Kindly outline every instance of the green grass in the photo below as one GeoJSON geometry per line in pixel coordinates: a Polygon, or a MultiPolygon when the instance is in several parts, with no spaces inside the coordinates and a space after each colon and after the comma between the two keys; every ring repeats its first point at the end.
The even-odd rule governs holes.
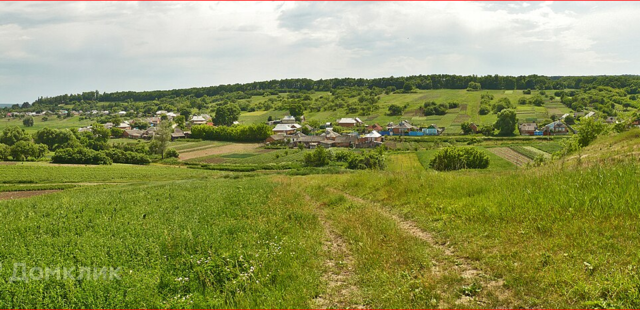
{"type": "Polygon", "coordinates": [[[47,121],[42,121],[42,116],[34,117],[34,126],[30,127],[23,126],[22,119],[14,118],[0,118],[0,131],[7,127],[12,126],[17,126],[24,129],[29,133],[33,133],[39,130],[44,128],[61,129],[77,128],[84,127],[90,125],[96,121],[88,120],[89,119],[82,120],[77,116],[66,118],[59,119],[54,116],[49,116],[47,121]]]}
{"type": "Polygon", "coordinates": [[[3,224],[2,244],[13,244],[0,248],[4,268],[0,272],[0,306],[5,308],[247,308],[270,306],[278,308],[308,308],[322,287],[320,276],[322,258],[321,227],[311,208],[297,205],[290,194],[277,190],[275,185],[264,178],[254,179],[154,183],[129,186],[116,185],[100,189],[86,188],[27,199],[1,202],[0,217],[7,219],[16,219],[3,224]],[[99,279],[65,280],[52,277],[48,280],[23,282],[8,282],[13,263],[24,263],[29,267],[69,268],[79,266],[121,268],[120,278],[112,280],[99,279]]]}
{"type": "Polygon", "coordinates": [[[217,173],[212,171],[194,170],[174,167],[154,165],[148,166],[127,165],[117,164],[106,166],[97,166],[89,165],[85,166],[75,165],[52,165],[44,163],[22,163],[15,165],[6,165],[1,167],[0,183],[71,183],[94,182],[114,183],[131,182],[142,182],[151,180],[166,181],[192,178],[197,179],[216,177],[217,173]]]}

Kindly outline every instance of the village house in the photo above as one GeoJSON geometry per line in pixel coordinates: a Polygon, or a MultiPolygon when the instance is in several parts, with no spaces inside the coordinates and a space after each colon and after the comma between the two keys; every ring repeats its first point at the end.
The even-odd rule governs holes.
{"type": "Polygon", "coordinates": [[[282,133],[277,133],[279,134],[270,135],[272,136],[268,137],[265,141],[266,144],[270,144],[276,142],[281,142],[285,140],[285,137],[286,135],[282,133]]]}
{"type": "Polygon", "coordinates": [[[425,135],[433,135],[431,136],[439,135],[441,132],[438,127],[434,124],[432,124],[426,128],[423,128],[422,131],[425,135]]]}
{"type": "Polygon", "coordinates": [[[404,120],[405,121],[401,121],[398,125],[394,125],[393,122],[389,123],[387,127],[389,131],[395,135],[406,135],[408,132],[416,130],[417,128],[409,123],[408,121],[404,120]]]}
{"type": "Polygon", "coordinates": [[[131,128],[130,124],[127,122],[122,122],[124,123],[120,123],[117,127],[116,125],[116,128],[124,130],[130,130],[131,128]]]}
{"type": "Polygon", "coordinates": [[[288,135],[295,133],[301,126],[297,124],[279,124],[274,127],[272,131],[276,134],[281,133],[288,135]]]}
{"type": "Polygon", "coordinates": [[[375,131],[380,132],[378,131],[383,131],[384,129],[383,127],[376,123],[375,124],[367,126],[366,127],[367,130],[370,131],[375,131]]]}
{"type": "Polygon", "coordinates": [[[338,126],[345,127],[352,127],[363,124],[362,123],[362,121],[358,118],[342,118],[336,121],[336,122],[338,126]]]}
{"type": "Polygon", "coordinates": [[[606,118],[605,122],[609,124],[613,124],[616,123],[616,118],[612,116],[610,116],[606,118]]]}
{"type": "Polygon", "coordinates": [[[287,116],[283,116],[285,117],[281,120],[281,124],[295,124],[296,122],[296,120],[294,116],[290,116],[291,115],[287,116]]]}
{"type": "Polygon", "coordinates": [[[134,129],[128,129],[130,130],[125,130],[123,134],[123,138],[136,139],[138,139],[142,137],[143,132],[142,130],[134,129]]]}
{"type": "Polygon", "coordinates": [[[518,126],[520,134],[523,135],[533,136],[537,130],[537,124],[535,123],[523,123],[518,126]]]}
{"type": "Polygon", "coordinates": [[[174,131],[171,135],[171,139],[172,141],[178,139],[186,138],[185,134],[183,131],[183,130],[176,126],[174,129],[174,131]]]}
{"type": "Polygon", "coordinates": [[[543,131],[543,136],[568,134],[568,129],[566,125],[560,121],[557,121],[544,126],[543,131]]]}
{"type": "Polygon", "coordinates": [[[194,115],[190,120],[190,123],[193,125],[204,125],[208,122],[207,121],[203,116],[198,115],[194,115]]]}

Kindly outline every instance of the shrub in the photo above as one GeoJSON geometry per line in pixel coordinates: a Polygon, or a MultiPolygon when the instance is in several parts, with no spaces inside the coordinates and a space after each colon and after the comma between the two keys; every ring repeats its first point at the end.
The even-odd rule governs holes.
{"type": "Polygon", "coordinates": [[[304,154],[304,161],[303,159],[305,165],[311,167],[320,167],[328,165],[331,159],[330,154],[324,147],[318,146],[314,151],[304,154]]]}
{"type": "Polygon", "coordinates": [[[223,126],[214,127],[202,125],[193,126],[191,130],[192,132],[192,137],[196,139],[210,140],[240,142],[256,142],[263,141],[267,138],[272,135],[272,131],[271,127],[265,124],[254,124],[252,125],[245,125],[223,126]]]}
{"type": "Polygon", "coordinates": [[[353,154],[348,160],[348,169],[372,169],[383,170],[386,166],[385,158],[382,151],[366,151],[359,155],[353,154]]]}
{"type": "Polygon", "coordinates": [[[100,152],[105,154],[108,157],[115,163],[131,164],[144,165],[149,164],[151,161],[147,155],[139,153],[133,152],[129,152],[118,149],[108,149],[110,150],[100,151],[100,152]]]}
{"type": "Polygon", "coordinates": [[[109,165],[113,163],[113,162],[105,153],[85,148],[67,148],[57,150],[55,154],[52,157],[52,162],[56,163],[69,164],[82,164],[105,165],[109,165]]]}
{"type": "Polygon", "coordinates": [[[480,109],[479,110],[479,115],[486,115],[490,113],[491,112],[491,108],[490,110],[489,106],[485,105],[481,105],[480,109]]]}
{"type": "Polygon", "coordinates": [[[19,141],[10,148],[10,152],[11,156],[14,160],[20,161],[24,161],[30,157],[37,159],[41,158],[45,155],[48,150],[47,146],[43,144],[35,144],[30,141],[19,141]]]}
{"type": "Polygon", "coordinates": [[[164,158],[177,158],[179,157],[179,153],[176,149],[170,148],[166,150],[164,154],[164,158]]]}
{"type": "Polygon", "coordinates": [[[0,160],[7,161],[5,160],[9,160],[9,156],[11,155],[10,148],[8,145],[0,143],[0,160]]]}
{"type": "Polygon", "coordinates": [[[489,158],[486,153],[473,147],[447,147],[438,151],[430,163],[430,167],[439,171],[447,171],[463,169],[486,169],[489,165],[489,158]]]}

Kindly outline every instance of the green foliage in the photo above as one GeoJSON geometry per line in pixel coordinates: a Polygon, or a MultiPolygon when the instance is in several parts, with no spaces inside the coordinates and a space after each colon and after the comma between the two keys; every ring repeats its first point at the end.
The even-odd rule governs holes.
{"type": "Polygon", "coordinates": [[[29,158],[38,159],[42,158],[47,153],[48,149],[46,145],[42,144],[35,144],[30,141],[17,141],[10,149],[10,153],[12,158],[17,161],[23,161],[29,158]]]}
{"type": "Polygon", "coordinates": [[[125,131],[122,129],[114,127],[112,127],[111,129],[110,127],[111,136],[114,138],[119,139],[117,138],[122,138],[125,131]]]}
{"type": "Polygon", "coordinates": [[[580,127],[576,136],[577,138],[577,142],[580,147],[585,147],[595,140],[596,138],[606,130],[606,126],[602,123],[598,121],[593,118],[585,118],[580,123],[580,127]]]}
{"type": "Polygon", "coordinates": [[[155,133],[151,142],[150,151],[156,154],[160,154],[164,158],[165,151],[168,145],[171,140],[171,135],[174,130],[170,122],[168,121],[161,121],[155,133]]]}
{"type": "Polygon", "coordinates": [[[393,104],[388,107],[388,115],[393,116],[403,115],[404,109],[402,106],[394,104],[393,104]]]}
{"type": "Polygon", "coordinates": [[[104,152],[97,151],[85,148],[66,148],[66,149],[58,149],[52,157],[52,162],[56,163],[67,164],[79,164],[102,165],[109,165],[113,163],[112,159],[107,156],[104,152]]]}
{"type": "Polygon", "coordinates": [[[473,129],[470,122],[468,121],[466,121],[461,124],[461,129],[465,135],[467,134],[471,134],[473,133],[473,129]]]}
{"type": "Polygon", "coordinates": [[[233,122],[237,121],[240,115],[241,111],[237,104],[229,103],[229,104],[218,106],[215,111],[215,115],[213,119],[214,124],[218,126],[224,125],[225,126],[232,126],[233,122]]]}
{"type": "Polygon", "coordinates": [[[214,127],[203,125],[193,126],[191,129],[193,139],[194,138],[207,140],[241,142],[260,142],[272,135],[272,128],[265,124],[254,124],[252,125],[245,125],[223,126],[214,127]]]}
{"type": "Polygon", "coordinates": [[[23,118],[23,125],[26,127],[33,127],[34,123],[34,120],[32,116],[25,116],[27,117],[23,118]]]}
{"type": "Polygon", "coordinates": [[[34,139],[36,143],[41,143],[47,145],[50,150],[54,151],[60,148],[70,148],[79,147],[80,143],[73,133],[69,130],[63,129],[53,129],[45,128],[38,131],[34,135],[34,139]]]}
{"type": "Polygon", "coordinates": [[[479,115],[486,115],[490,113],[491,111],[490,107],[487,105],[481,105],[479,109],[479,115]]]}
{"type": "Polygon", "coordinates": [[[436,115],[445,115],[447,111],[449,108],[449,104],[442,103],[440,104],[436,104],[436,102],[432,101],[428,102],[423,103],[423,112],[425,116],[436,115]]]}
{"type": "Polygon", "coordinates": [[[177,158],[179,157],[179,153],[176,149],[172,148],[168,148],[165,152],[164,154],[164,158],[177,158]]]}
{"type": "Polygon", "coordinates": [[[5,144],[0,143],[0,160],[5,161],[9,160],[9,156],[11,155],[10,148],[11,150],[11,147],[5,144]]]}
{"type": "Polygon", "coordinates": [[[574,125],[575,123],[575,119],[573,115],[571,114],[569,115],[568,115],[564,118],[564,122],[568,125],[574,125]]]}
{"type": "Polygon", "coordinates": [[[504,136],[512,135],[516,128],[517,124],[517,115],[515,110],[510,109],[506,109],[498,113],[498,118],[494,125],[495,129],[499,130],[499,135],[504,136]]]}
{"type": "Polygon", "coordinates": [[[478,91],[482,89],[481,84],[476,82],[469,82],[467,89],[467,91],[478,91]]]}
{"type": "Polygon", "coordinates": [[[303,161],[306,166],[313,167],[321,167],[326,166],[330,163],[332,154],[329,152],[322,146],[319,146],[312,152],[305,153],[303,161]]]}
{"type": "Polygon", "coordinates": [[[105,154],[109,158],[115,163],[131,164],[140,165],[146,165],[151,163],[150,159],[147,155],[139,153],[133,152],[129,152],[113,148],[115,149],[111,149],[103,151],[98,152],[105,154]]]}
{"type": "Polygon", "coordinates": [[[515,108],[511,103],[509,99],[505,97],[504,98],[500,98],[493,106],[492,109],[494,113],[498,113],[502,111],[502,110],[515,108]]]}
{"type": "Polygon", "coordinates": [[[289,104],[289,108],[288,108],[290,115],[295,117],[297,119],[304,115],[304,107],[301,103],[297,102],[293,102],[289,104]]]}
{"type": "Polygon", "coordinates": [[[0,136],[0,143],[5,144],[9,146],[13,145],[19,141],[30,141],[31,137],[22,129],[16,126],[11,126],[5,128],[0,136]]]}
{"type": "Polygon", "coordinates": [[[439,171],[447,171],[465,169],[486,169],[489,165],[489,156],[484,152],[472,147],[446,147],[437,151],[430,163],[430,167],[439,171]]]}
{"type": "Polygon", "coordinates": [[[365,151],[360,154],[354,154],[350,156],[347,162],[349,169],[356,169],[361,170],[368,169],[381,170],[385,169],[386,165],[385,157],[382,149],[374,151],[365,151]]]}

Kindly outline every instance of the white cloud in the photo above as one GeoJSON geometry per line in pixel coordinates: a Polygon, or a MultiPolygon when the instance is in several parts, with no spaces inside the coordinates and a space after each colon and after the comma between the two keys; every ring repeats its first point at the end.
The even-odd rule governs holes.
{"type": "Polygon", "coordinates": [[[559,75],[636,73],[640,68],[637,54],[640,5],[633,3],[562,3],[408,2],[349,2],[345,3],[289,2],[219,2],[61,2],[1,2],[0,10],[0,101],[20,102],[41,96],[98,89],[103,91],[163,89],[211,85],[291,77],[327,78],[334,77],[372,77],[438,73],[467,74],[537,74],[559,75]]]}

